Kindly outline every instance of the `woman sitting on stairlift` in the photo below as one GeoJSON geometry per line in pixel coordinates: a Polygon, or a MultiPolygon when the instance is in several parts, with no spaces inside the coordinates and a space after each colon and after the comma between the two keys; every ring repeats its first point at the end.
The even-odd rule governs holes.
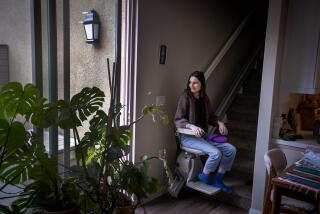
{"type": "Polygon", "coordinates": [[[218,124],[220,135],[227,135],[228,131],[223,122],[219,121],[217,117],[212,110],[209,99],[205,91],[206,87],[205,82],[204,72],[196,71],[189,76],[187,87],[182,94],[179,99],[174,121],[177,128],[184,128],[191,129],[194,133],[194,135],[181,134],[181,144],[185,147],[202,151],[209,156],[201,173],[199,173],[198,178],[200,181],[214,186],[220,188],[225,192],[230,193],[231,191],[230,187],[225,185],[222,180],[226,171],[230,171],[236,154],[236,148],[232,145],[226,142],[222,143],[209,140],[206,136],[206,132],[208,131],[208,125],[217,126],[218,124]],[[210,177],[210,172],[215,172],[218,167],[218,170],[215,177],[210,177]]]}

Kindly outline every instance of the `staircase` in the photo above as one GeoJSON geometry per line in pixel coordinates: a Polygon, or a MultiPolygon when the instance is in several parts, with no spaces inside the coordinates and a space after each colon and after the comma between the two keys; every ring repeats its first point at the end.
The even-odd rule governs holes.
{"type": "Polygon", "coordinates": [[[261,83],[262,71],[262,59],[258,59],[254,67],[250,72],[244,83],[241,91],[236,96],[227,112],[228,121],[227,125],[229,132],[229,140],[237,149],[237,155],[232,170],[226,174],[225,179],[226,184],[232,187],[233,191],[230,195],[222,192],[214,196],[214,198],[248,210],[250,208],[251,204],[252,180],[253,176],[254,160],[256,139],[259,104],[261,83]]]}

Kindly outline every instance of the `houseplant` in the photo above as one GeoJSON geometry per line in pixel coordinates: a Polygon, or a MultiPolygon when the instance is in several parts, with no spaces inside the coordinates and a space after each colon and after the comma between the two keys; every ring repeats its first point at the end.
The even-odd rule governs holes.
{"type": "Polygon", "coordinates": [[[96,88],[86,88],[72,98],[70,102],[60,101],[58,104],[58,108],[61,113],[58,122],[60,127],[66,129],[72,129],[74,133],[76,144],[76,157],[80,164],[71,168],[71,174],[77,178],[77,183],[84,193],[83,204],[83,210],[98,213],[111,213],[118,205],[126,205],[125,201],[131,203],[130,197],[134,195],[139,203],[141,198],[146,197],[148,193],[156,192],[157,180],[148,176],[147,171],[147,162],[150,158],[143,156],[140,163],[134,164],[125,158],[130,153],[131,147],[128,142],[131,140],[131,129],[133,125],[147,115],[151,115],[155,120],[155,116],[159,116],[164,123],[168,123],[168,117],[158,106],[150,105],[143,108],[140,116],[129,124],[120,125],[119,118],[123,106],[116,101],[118,73],[113,70],[111,81],[110,69],[108,65],[110,92],[110,102],[106,113],[100,108],[104,100],[104,93],[96,88]],[[89,128],[81,138],[76,127],[82,126],[82,122],[89,120],[89,128]]]}
{"type": "Polygon", "coordinates": [[[1,151],[0,156],[0,179],[3,184],[0,187],[1,192],[9,185],[16,185],[20,184],[20,191],[10,194],[6,197],[19,197],[12,205],[11,209],[4,206],[0,207],[1,213],[25,213],[28,206],[30,212],[37,210],[41,207],[48,210],[61,211],[76,207],[79,203],[80,192],[77,187],[72,181],[72,178],[65,179],[59,174],[57,164],[57,157],[48,155],[43,145],[39,140],[34,132],[27,129],[28,123],[39,127],[46,128],[56,123],[55,117],[53,113],[56,109],[55,105],[48,103],[45,99],[41,97],[39,92],[34,85],[28,84],[23,87],[20,83],[12,82],[0,87],[0,147],[1,151]]]}
{"type": "Polygon", "coordinates": [[[166,123],[168,120],[167,115],[162,112],[157,106],[151,105],[144,108],[139,118],[130,124],[120,125],[118,119],[122,106],[113,103],[112,94],[108,114],[96,107],[102,105],[104,95],[103,92],[96,88],[84,88],[80,93],[72,98],[70,103],[60,101],[59,106],[61,113],[59,119],[59,126],[63,128],[69,128],[73,130],[76,143],[76,158],[80,163],[70,169],[72,176],[74,176],[79,187],[84,192],[83,205],[82,209],[96,213],[110,213],[115,209],[117,205],[127,205],[122,202],[127,202],[132,194],[136,196],[139,202],[141,198],[146,197],[148,193],[156,192],[157,180],[147,175],[147,162],[150,158],[143,156],[138,164],[134,164],[124,158],[130,153],[131,147],[129,144],[131,137],[131,126],[147,115],[159,115],[162,120],[166,123]],[[90,117],[88,129],[81,138],[77,129],[81,124],[90,117]],[[88,108],[87,103],[93,104],[88,108]]]}
{"type": "MultiPolygon", "coordinates": [[[[107,113],[102,110],[105,96],[101,90],[95,87],[82,89],[80,93],[74,95],[70,101],[59,100],[53,103],[47,103],[45,99],[41,97],[37,89],[29,83],[23,88],[20,83],[8,83],[0,89],[0,144],[2,152],[0,158],[0,180],[5,183],[1,189],[2,191],[7,184],[18,184],[32,178],[32,182],[24,187],[18,194],[18,198],[11,208],[25,212],[27,208],[52,208],[52,203],[56,202],[53,206],[62,209],[81,204],[82,212],[107,213],[112,213],[117,206],[123,205],[127,202],[132,203],[130,196],[134,195],[139,203],[141,198],[146,197],[148,193],[156,192],[157,180],[148,176],[147,171],[147,162],[150,158],[144,155],[138,164],[134,164],[125,158],[130,152],[131,127],[148,114],[155,118],[158,114],[164,123],[168,122],[168,116],[155,105],[146,106],[137,120],[125,125],[120,125],[119,118],[123,106],[116,102],[117,84],[117,73],[113,70],[112,81],[109,77],[111,97],[107,113]],[[39,142],[35,133],[26,131],[25,122],[29,122],[36,126],[43,127],[48,127],[55,124],[64,129],[71,129],[75,137],[75,149],[77,165],[70,168],[68,179],[63,179],[59,174],[57,166],[57,157],[48,156],[39,142]],[[78,129],[85,121],[89,121],[89,129],[81,137],[78,129]],[[17,114],[24,118],[24,122],[16,121],[17,114]]],[[[0,207],[5,212],[9,212],[9,208],[0,207]]],[[[110,69],[108,69],[110,78],[110,69]]]]}

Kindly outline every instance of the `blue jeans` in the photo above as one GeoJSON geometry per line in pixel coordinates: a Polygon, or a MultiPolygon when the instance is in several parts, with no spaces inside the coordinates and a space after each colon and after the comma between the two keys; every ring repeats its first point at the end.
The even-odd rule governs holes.
{"type": "Polygon", "coordinates": [[[228,171],[230,170],[233,164],[235,158],[236,152],[236,148],[232,145],[228,143],[218,143],[208,140],[203,139],[205,138],[200,138],[190,135],[180,134],[181,140],[181,144],[186,147],[188,148],[195,149],[199,150],[209,155],[204,167],[208,169],[212,172],[216,170],[218,166],[223,168],[228,171]]]}

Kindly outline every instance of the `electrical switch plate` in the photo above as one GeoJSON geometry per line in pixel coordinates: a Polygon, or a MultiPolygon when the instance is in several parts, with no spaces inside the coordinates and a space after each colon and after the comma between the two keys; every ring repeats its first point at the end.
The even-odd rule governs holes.
{"type": "Polygon", "coordinates": [[[156,96],[156,105],[159,106],[164,106],[165,104],[165,96],[156,96]]]}

